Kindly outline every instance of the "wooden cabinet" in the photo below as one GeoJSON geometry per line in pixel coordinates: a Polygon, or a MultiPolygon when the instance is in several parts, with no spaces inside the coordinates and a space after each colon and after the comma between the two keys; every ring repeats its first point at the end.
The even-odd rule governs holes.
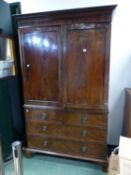
{"type": "Polygon", "coordinates": [[[95,161],[103,164],[106,163],[107,118],[108,110],[108,91],[109,69],[110,35],[112,10],[113,10],[115,6],[109,6],[105,7],[100,7],[68,10],[20,15],[16,16],[18,27],[19,39],[21,58],[21,66],[23,86],[25,118],[27,141],[27,150],[31,152],[39,152],[95,161]]]}

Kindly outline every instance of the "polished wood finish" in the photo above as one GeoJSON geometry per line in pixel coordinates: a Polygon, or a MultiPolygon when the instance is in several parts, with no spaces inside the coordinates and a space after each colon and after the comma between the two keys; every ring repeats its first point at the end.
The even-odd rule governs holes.
{"type": "Polygon", "coordinates": [[[125,104],[124,115],[123,130],[123,135],[127,137],[131,137],[131,89],[129,88],[125,90],[125,104]]]}
{"type": "Polygon", "coordinates": [[[22,53],[24,53],[23,59],[23,63],[25,76],[23,76],[23,80],[25,85],[24,87],[25,99],[32,100],[40,100],[55,101],[59,101],[59,80],[58,69],[59,49],[60,45],[59,32],[59,28],[53,27],[52,28],[48,27],[44,28],[40,27],[41,28],[22,29],[20,30],[22,49],[22,53]]]}
{"type": "Polygon", "coordinates": [[[35,137],[38,135],[29,135],[27,136],[28,140],[29,147],[36,149],[41,149],[49,151],[52,151],[60,153],[68,154],[74,156],[72,155],[77,155],[83,157],[88,157],[86,156],[97,158],[104,158],[105,156],[106,146],[101,144],[99,144],[95,142],[88,142],[72,141],[64,139],[62,141],[62,139],[47,137],[35,137]],[[99,146],[99,150],[98,148],[99,146]]]}
{"type": "Polygon", "coordinates": [[[65,66],[66,81],[65,85],[66,97],[65,104],[72,107],[76,106],[79,107],[85,107],[89,105],[99,105],[104,104],[104,92],[103,94],[105,83],[105,77],[104,70],[105,58],[104,60],[105,54],[105,45],[106,47],[105,38],[106,33],[105,28],[105,26],[102,26],[103,28],[90,25],[89,26],[85,24],[82,25],[80,24],[75,25],[71,25],[67,27],[66,40],[66,54],[64,62],[65,66]]]}
{"type": "Polygon", "coordinates": [[[110,35],[111,21],[112,11],[115,6],[108,6],[106,7],[100,7],[58,11],[32,14],[20,15],[16,16],[18,27],[19,39],[21,58],[21,65],[24,99],[24,107],[27,142],[27,150],[34,152],[41,152],[53,155],[61,155],[67,157],[77,158],[97,162],[106,163],[106,147],[107,125],[108,103],[108,91],[109,69],[110,35]]]}
{"type": "Polygon", "coordinates": [[[83,127],[65,126],[58,124],[49,124],[42,122],[37,122],[27,121],[26,124],[27,129],[27,133],[32,134],[48,135],[52,137],[65,138],[72,140],[93,140],[98,142],[102,142],[106,143],[106,130],[105,128],[93,127],[89,126],[83,127]]]}
{"type": "Polygon", "coordinates": [[[64,113],[64,123],[65,125],[80,126],[84,126],[89,125],[96,126],[100,127],[98,126],[106,127],[107,125],[107,119],[106,114],[98,113],[91,113],[83,111],[77,112],[79,111],[67,111],[65,112],[64,113]]]}
{"type": "Polygon", "coordinates": [[[51,122],[56,123],[56,122],[58,123],[62,123],[63,121],[62,111],[58,110],[54,110],[53,108],[53,110],[49,109],[48,110],[46,109],[42,110],[44,109],[32,109],[32,108],[30,109],[26,108],[25,111],[26,120],[38,121],[42,122],[46,122],[51,123],[49,122],[53,123],[51,122]]]}

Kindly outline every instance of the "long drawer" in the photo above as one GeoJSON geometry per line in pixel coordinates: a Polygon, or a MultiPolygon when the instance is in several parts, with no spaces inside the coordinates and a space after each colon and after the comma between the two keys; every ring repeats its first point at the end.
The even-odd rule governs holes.
{"type": "Polygon", "coordinates": [[[85,157],[90,157],[101,158],[105,158],[106,147],[104,144],[100,144],[93,142],[85,142],[71,141],[53,138],[47,137],[42,137],[38,135],[29,135],[28,134],[27,139],[28,148],[36,149],[45,151],[52,152],[56,153],[63,154],[85,157]]]}
{"type": "Polygon", "coordinates": [[[92,140],[101,142],[105,142],[106,144],[106,129],[102,127],[100,128],[101,127],[84,126],[74,126],[58,124],[54,124],[42,122],[36,121],[38,122],[32,121],[31,120],[26,122],[26,129],[28,134],[38,134],[51,136],[61,138],[75,139],[82,140],[92,140]]]}

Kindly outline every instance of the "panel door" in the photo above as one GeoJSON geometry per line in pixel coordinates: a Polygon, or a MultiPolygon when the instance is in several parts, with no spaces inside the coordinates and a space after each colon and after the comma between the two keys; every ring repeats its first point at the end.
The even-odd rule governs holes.
{"type": "Polygon", "coordinates": [[[66,26],[65,39],[64,45],[65,49],[64,65],[65,69],[65,104],[66,106],[75,107],[82,107],[86,108],[87,107],[103,105],[104,103],[104,94],[106,86],[106,80],[105,82],[106,74],[105,68],[106,62],[105,54],[106,46],[106,28],[100,27],[101,26],[97,27],[95,25],[79,24],[70,25],[66,26]]]}
{"type": "Polygon", "coordinates": [[[60,78],[59,74],[60,58],[60,28],[58,27],[38,27],[36,28],[28,28],[20,29],[19,32],[20,44],[21,48],[22,68],[23,80],[24,92],[25,100],[36,100],[54,102],[58,102],[60,97],[59,94],[59,84],[60,78]]]}

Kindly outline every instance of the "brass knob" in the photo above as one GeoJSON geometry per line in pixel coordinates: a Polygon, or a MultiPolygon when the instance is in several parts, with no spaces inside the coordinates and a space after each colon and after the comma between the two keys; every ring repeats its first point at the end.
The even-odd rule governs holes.
{"type": "Polygon", "coordinates": [[[46,140],[43,142],[43,146],[46,147],[48,146],[48,141],[46,140]]]}
{"type": "Polygon", "coordinates": [[[42,129],[43,131],[47,131],[48,129],[48,127],[47,126],[43,126],[42,129]]]}
{"type": "Polygon", "coordinates": [[[83,124],[87,123],[87,121],[88,117],[85,115],[81,117],[81,123],[83,124]]]}
{"type": "Polygon", "coordinates": [[[26,67],[29,68],[30,66],[30,64],[27,64],[26,67]]]}
{"type": "Polygon", "coordinates": [[[43,112],[41,115],[41,119],[44,120],[46,119],[47,115],[47,114],[43,112]]]}
{"type": "Polygon", "coordinates": [[[82,153],[86,153],[87,151],[87,146],[82,146],[81,149],[82,153]]]}
{"type": "Polygon", "coordinates": [[[87,130],[83,130],[81,133],[82,136],[85,137],[87,136],[87,130]]]}
{"type": "Polygon", "coordinates": [[[87,49],[85,48],[83,48],[82,52],[83,50],[83,53],[87,52],[87,49]]]}
{"type": "Polygon", "coordinates": [[[26,109],[27,114],[29,111],[29,109],[26,109]]]}

